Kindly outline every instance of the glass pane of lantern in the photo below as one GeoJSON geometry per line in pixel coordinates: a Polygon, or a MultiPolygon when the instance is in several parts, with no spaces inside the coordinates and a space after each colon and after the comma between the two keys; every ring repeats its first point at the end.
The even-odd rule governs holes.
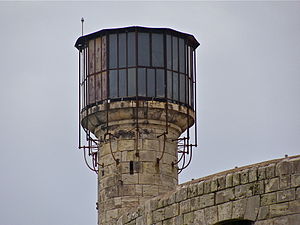
{"type": "Polygon", "coordinates": [[[185,99],[186,93],[185,88],[186,90],[185,85],[185,76],[184,74],[180,74],[180,102],[185,103],[185,99]]]}
{"type": "Polygon", "coordinates": [[[166,35],[166,43],[167,59],[167,69],[172,69],[172,46],[171,37],[170,35],[166,35]]]}
{"type": "Polygon", "coordinates": [[[130,32],[129,34],[128,32],[128,37],[127,41],[128,47],[127,45],[128,49],[128,54],[127,52],[128,60],[128,67],[135,66],[136,64],[136,47],[135,42],[136,44],[135,34],[134,32],[130,32]]]}
{"type": "Polygon", "coordinates": [[[128,71],[128,96],[136,96],[136,69],[134,68],[129,68],[128,71]]]}
{"type": "Polygon", "coordinates": [[[119,50],[119,68],[123,68],[126,67],[126,33],[120,33],[119,36],[119,40],[118,38],[119,46],[118,44],[119,50]]]}
{"type": "Polygon", "coordinates": [[[159,97],[164,97],[165,91],[164,86],[165,88],[165,84],[164,71],[163,69],[157,69],[156,72],[156,96],[159,97]]]}
{"type": "Polygon", "coordinates": [[[119,96],[122,97],[126,97],[127,95],[127,82],[126,73],[126,69],[122,69],[120,70],[119,71],[119,96]]]}
{"type": "Polygon", "coordinates": [[[141,66],[150,66],[150,50],[149,33],[138,33],[138,65],[141,66]]]}
{"type": "Polygon", "coordinates": [[[167,97],[168,99],[172,99],[172,73],[171,71],[167,71],[167,97]]]}
{"type": "Polygon", "coordinates": [[[179,71],[183,73],[185,73],[185,53],[184,49],[185,50],[184,40],[185,39],[179,38],[179,71]]]}
{"type": "Polygon", "coordinates": [[[117,34],[110,34],[109,37],[109,67],[110,69],[118,67],[117,66],[117,34]]]}
{"type": "Polygon", "coordinates": [[[172,48],[173,64],[173,70],[178,71],[178,38],[176,37],[172,37],[172,48]]]}
{"type": "Polygon", "coordinates": [[[117,81],[117,70],[110,70],[109,73],[109,96],[110,98],[114,98],[118,96],[117,91],[117,86],[118,82],[117,81]]]}
{"type": "Polygon", "coordinates": [[[157,67],[163,67],[164,65],[164,55],[163,38],[163,34],[159,34],[153,33],[152,36],[152,66],[157,67]]]}
{"type": "Polygon", "coordinates": [[[178,101],[179,97],[178,86],[178,73],[175,73],[174,71],[173,76],[173,99],[177,101],[178,101]]]}
{"type": "Polygon", "coordinates": [[[138,95],[141,96],[146,96],[146,69],[144,68],[138,68],[138,95]]]}
{"type": "Polygon", "coordinates": [[[150,97],[155,97],[155,70],[153,69],[147,69],[147,96],[150,97]]]}

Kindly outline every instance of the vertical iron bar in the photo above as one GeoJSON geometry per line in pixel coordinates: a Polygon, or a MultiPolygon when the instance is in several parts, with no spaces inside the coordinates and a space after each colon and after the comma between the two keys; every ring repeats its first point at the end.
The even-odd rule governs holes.
{"type": "Polygon", "coordinates": [[[79,52],[79,78],[77,79],[79,79],[78,83],[79,81],[78,90],[79,88],[78,93],[78,99],[79,97],[78,102],[78,134],[79,138],[78,145],[79,145],[78,147],[80,150],[81,146],[81,134],[80,119],[81,103],[81,49],[79,52]]]}
{"type": "Polygon", "coordinates": [[[108,36],[109,37],[108,33],[106,33],[106,126],[107,132],[105,133],[109,133],[109,129],[108,124],[109,124],[108,119],[109,118],[108,116],[108,112],[109,110],[108,109],[109,105],[108,100],[110,92],[109,89],[109,48],[110,42],[109,44],[109,40],[108,36]]]}
{"type": "Polygon", "coordinates": [[[169,127],[168,122],[168,97],[167,92],[168,88],[167,79],[167,61],[166,44],[166,35],[164,31],[163,36],[163,40],[164,56],[164,81],[165,97],[165,102],[166,118],[166,129],[165,133],[168,134],[168,125],[169,127]]]}
{"type": "Polygon", "coordinates": [[[194,54],[194,74],[195,80],[194,95],[195,96],[194,98],[195,118],[195,147],[197,147],[197,98],[196,85],[197,87],[196,82],[196,56],[195,52],[196,54],[196,50],[195,48],[193,52],[194,54]]]}
{"type": "MultiPolygon", "coordinates": [[[[185,90],[187,93],[187,95],[185,99],[187,99],[184,101],[188,104],[186,104],[187,112],[187,125],[188,123],[187,134],[188,141],[187,145],[189,146],[190,135],[189,116],[189,104],[186,102],[189,102],[190,97],[189,82],[190,84],[189,80],[189,76],[187,72],[185,75],[185,78],[188,80],[185,80],[185,88],[186,86],[185,90]]],[[[186,60],[187,56],[186,58],[188,48],[186,47],[187,45],[185,44],[185,49],[184,53],[185,55],[184,60],[186,60]]],[[[187,71],[187,68],[185,68],[185,71],[187,71]]],[[[186,62],[185,65],[186,67],[186,62]]]]}
{"type": "Polygon", "coordinates": [[[138,116],[139,105],[138,100],[138,33],[136,29],[135,33],[136,39],[136,44],[135,42],[136,46],[136,81],[135,79],[136,83],[136,111],[135,115],[136,119],[136,156],[138,156],[139,155],[138,150],[138,141],[139,137],[138,136],[139,128],[138,121],[139,123],[138,116]]]}
{"type": "Polygon", "coordinates": [[[94,39],[94,72],[93,70],[94,76],[94,96],[95,98],[94,101],[96,105],[97,94],[96,87],[96,74],[97,76],[96,69],[96,39],[94,39]]]}

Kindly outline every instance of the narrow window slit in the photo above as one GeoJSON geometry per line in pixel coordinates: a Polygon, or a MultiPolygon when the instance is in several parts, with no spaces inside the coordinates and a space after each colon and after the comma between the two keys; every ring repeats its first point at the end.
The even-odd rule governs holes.
{"type": "Polygon", "coordinates": [[[134,174],[133,163],[133,161],[131,161],[130,160],[129,165],[130,174],[134,174]]]}

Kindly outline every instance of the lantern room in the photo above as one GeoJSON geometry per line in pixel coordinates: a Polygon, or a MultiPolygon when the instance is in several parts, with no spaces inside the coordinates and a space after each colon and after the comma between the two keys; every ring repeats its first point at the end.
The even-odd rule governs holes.
{"type": "Polygon", "coordinates": [[[137,26],[114,29],[106,29],[80,37],[76,42],[75,46],[80,52],[80,73],[83,74],[80,81],[81,93],[81,109],[85,109],[102,103],[107,100],[111,101],[134,100],[145,100],[171,102],[177,104],[184,105],[194,110],[195,92],[195,51],[199,44],[195,38],[191,35],[166,28],[152,28],[138,27],[137,26]]]}

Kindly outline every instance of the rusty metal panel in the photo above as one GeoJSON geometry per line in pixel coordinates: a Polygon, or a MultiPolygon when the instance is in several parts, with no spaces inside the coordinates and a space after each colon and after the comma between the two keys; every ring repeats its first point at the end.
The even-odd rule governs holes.
{"type": "Polygon", "coordinates": [[[100,101],[101,100],[102,100],[101,85],[102,81],[101,83],[101,73],[99,73],[95,75],[96,83],[95,81],[96,85],[95,89],[96,95],[96,102],[100,101]]]}
{"type": "Polygon", "coordinates": [[[91,104],[95,102],[95,76],[93,75],[91,76],[89,76],[88,79],[88,104],[91,104]]]}
{"type": "Polygon", "coordinates": [[[96,42],[95,51],[96,51],[95,54],[95,71],[96,73],[101,71],[101,50],[102,46],[101,41],[101,37],[97,38],[95,42],[96,42]]]}
{"type": "Polygon", "coordinates": [[[102,39],[102,58],[101,56],[102,64],[102,70],[106,70],[107,66],[106,68],[107,63],[106,60],[107,56],[106,58],[107,52],[106,37],[107,36],[103,36],[102,39]]]}
{"type": "Polygon", "coordinates": [[[89,74],[91,74],[95,73],[95,49],[94,51],[95,43],[94,45],[95,41],[96,40],[91,40],[89,41],[88,54],[88,58],[89,74]]]}
{"type": "Polygon", "coordinates": [[[102,99],[104,99],[102,100],[107,99],[107,72],[103,72],[102,75],[102,99]]]}

